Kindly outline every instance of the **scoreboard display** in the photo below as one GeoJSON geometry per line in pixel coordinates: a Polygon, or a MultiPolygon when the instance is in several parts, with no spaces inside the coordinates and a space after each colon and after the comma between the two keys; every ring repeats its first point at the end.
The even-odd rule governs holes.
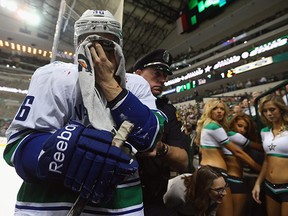
{"type": "Polygon", "coordinates": [[[224,71],[219,73],[209,74],[208,74],[205,76],[200,77],[196,79],[191,80],[184,84],[176,86],[175,91],[177,93],[192,89],[193,89],[199,86],[217,81],[222,79],[235,77],[237,75],[232,71],[234,70],[227,70],[229,71],[224,71]]]}
{"type": "Polygon", "coordinates": [[[186,6],[182,11],[180,16],[177,21],[178,34],[179,33],[181,33],[190,32],[195,29],[199,26],[199,24],[208,19],[211,19],[216,16],[223,12],[224,10],[227,6],[228,5],[237,0],[189,0],[186,6]]]}

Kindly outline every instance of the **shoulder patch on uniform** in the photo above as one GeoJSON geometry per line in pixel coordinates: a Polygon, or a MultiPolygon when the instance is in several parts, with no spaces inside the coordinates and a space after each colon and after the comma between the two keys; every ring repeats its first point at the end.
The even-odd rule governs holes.
{"type": "Polygon", "coordinates": [[[266,128],[262,128],[261,131],[262,132],[269,132],[271,128],[272,127],[264,127],[266,128]]]}
{"type": "Polygon", "coordinates": [[[214,130],[221,128],[222,127],[218,124],[214,122],[211,122],[205,125],[204,126],[205,129],[214,130]]]}
{"type": "Polygon", "coordinates": [[[228,136],[232,136],[236,134],[236,132],[234,131],[230,131],[226,134],[228,134],[228,136]]]}

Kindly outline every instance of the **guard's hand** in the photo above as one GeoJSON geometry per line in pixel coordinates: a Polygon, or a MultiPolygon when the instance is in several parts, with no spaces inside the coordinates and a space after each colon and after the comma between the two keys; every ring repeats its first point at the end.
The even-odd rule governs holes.
{"type": "Polygon", "coordinates": [[[153,150],[149,152],[141,152],[137,153],[138,156],[149,157],[156,157],[157,153],[158,150],[162,148],[163,148],[163,144],[162,141],[158,141],[157,144],[153,150]]]}

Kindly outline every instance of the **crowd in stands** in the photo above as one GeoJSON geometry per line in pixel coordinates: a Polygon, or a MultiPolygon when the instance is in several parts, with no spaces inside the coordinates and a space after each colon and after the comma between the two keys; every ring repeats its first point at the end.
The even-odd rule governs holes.
{"type": "MultiPolygon", "coordinates": [[[[224,101],[229,108],[230,112],[228,117],[230,118],[237,113],[243,112],[255,118],[256,114],[256,111],[254,106],[254,102],[257,97],[264,92],[252,92],[249,94],[247,93],[243,95],[227,96],[217,97],[224,101]]],[[[193,105],[190,103],[183,105],[176,106],[177,108],[177,114],[178,118],[182,123],[182,130],[188,135],[193,136],[195,133],[198,119],[201,117],[205,103],[202,101],[198,101],[193,105]]],[[[284,87],[275,91],[274,94],[283,97],[283,101],[287,100],[288,85],[284,87]]]]}
{"type": "Polygon", "coordinates": [[[243,82],[239,81],[235,82],[227,82],[226,86],[220,85],[220,88],[219,88],[212,90],[207,90],[208,96],[211,96],[216,94],[220,94],[228,92],[237,91],[235,90],[245,89],[256,86],[274,82],[280,80],[275,76],[274,75],[267,77],[263,76],[257,79],[252,79],[248,78],[247,80],[243,82]]]}
{"type": "MultiPolygon", "coordinates": [[[[269,83],[275,82],[280,80],[284,80],[288,78],[287,73],[288,72],[284,72],[282,75],[274,76],[276,75],[267,76],[263,76],[259,78],[255,79],[251,79],[249,78],[245,81],[243,82],[239,80],[234,82],[230,80],[228,80],[226,85],[220,84],[222,85],[216,85],[216,87],[214,88],[208,88],[205,90],[205,94],[200,95],[202,97],[211,97],[214,95],[226,93],[248,88],[257,86],[269,83]]],[[[174,104],[175,104],[199,98],[199,94],[198,93],[196,88],[194,91],[187,95],[182,97],[180,96],[176,97],[170,100],[174,104]]],[[[244,93],[244,95],[239,95],[242,96],[249,93],[244,93]]]]}

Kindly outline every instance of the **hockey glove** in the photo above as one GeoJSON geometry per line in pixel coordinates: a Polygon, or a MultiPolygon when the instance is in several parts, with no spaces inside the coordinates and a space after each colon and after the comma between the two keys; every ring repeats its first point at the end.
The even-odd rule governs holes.
{"type": "Polygon", "coordinates": [[[80,192],[80,196],[84,198],[90,198],[92,202],[98,203],[104,200],[110,199],[117,185],[121,183],[124,179],[126,177],[134,174],[138,168],[138,163],[129,156],[124,153],[120,148],[111,145],[113,136],[110,132],[102,130],[87,128],[79,124],[69,124],[57,131],[46,141],[40,154],[37,169],[37,176],[43,179],[60,179],[64,180],[64,185],[74,191],[80,192]]]}

